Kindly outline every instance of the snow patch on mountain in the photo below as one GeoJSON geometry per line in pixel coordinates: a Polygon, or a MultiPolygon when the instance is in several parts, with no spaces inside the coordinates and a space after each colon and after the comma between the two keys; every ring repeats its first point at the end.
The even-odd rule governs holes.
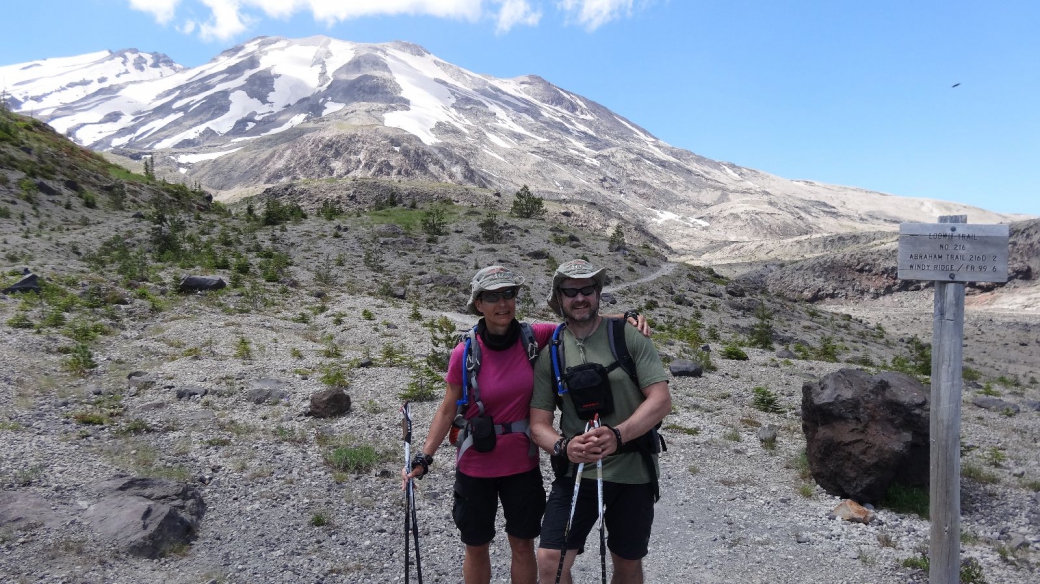
{"type": "Polygon", "coordinates": [[[203,161],[213,160],[218,158],[241,150],[243,148],[236,148],[230,150],[198,154],[181,155],[174,158],[179,162],[185,164],[192,164],[203,161]]]}

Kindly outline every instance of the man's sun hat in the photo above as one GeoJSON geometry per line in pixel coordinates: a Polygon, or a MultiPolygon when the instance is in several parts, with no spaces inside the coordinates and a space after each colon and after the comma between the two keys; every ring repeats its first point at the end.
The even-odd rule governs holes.
{"type": "Polygon", "coordinates": [[[548,306],[557,314],[562,316],[559,301],[558,288],[563,281],[569,279],[593,279],[599,291],[603,288],[606,276],[604,268],[597,269],[588,261],[581,259],[576,259],[560,264],[554,274],[552,284],[547,301],[548,306]]]}
{"type": "Polygon", "coordinates": [[[479,316],[483,315],[475,308],[475,302],[481,292],[510,288],[519,287],[526,281],[523,277],[502,266],[494,265],[483,268],[476,273],[471,281],[471,296],[466,308],[471,313],[479,316]]]}

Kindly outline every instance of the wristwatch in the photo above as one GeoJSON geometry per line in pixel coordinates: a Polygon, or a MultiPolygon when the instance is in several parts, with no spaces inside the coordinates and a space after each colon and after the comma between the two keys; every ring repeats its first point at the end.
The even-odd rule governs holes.
{"type": "Polygon", "coordinates": [[[569,439],[562,437],[554,444],[553,451],[553,456],[566,456],[566,451],[569,439]]]}
{"type": "Polygon", "coordinates": [[[640,313],[636,309],[632,309],[627,311],[623,315],[625,320],[631,318],[637,320],[640,313]]]}
{"type": "Polygon", "coordinates": [[[421,452],[416,454],[413,459],[411,467],[413,469],[418,466],[423,467],[423,473],[416,478],[422,479],[424,475],[429,472],[429,467],[433,461],[433,457],[430,455],[421,452]]]}

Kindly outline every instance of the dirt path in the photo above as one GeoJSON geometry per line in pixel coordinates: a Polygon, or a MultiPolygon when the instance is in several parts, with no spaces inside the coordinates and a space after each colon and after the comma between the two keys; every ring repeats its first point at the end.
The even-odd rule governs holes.
{"type": "Polygon", "coordinates": [[[647,276],[628,282],[624,282],[614,286],[608,286],[604,288],[604,292],[613,292],[654,280],[663,276],[669,275],[673,272],[677,265],[676,263],[666,262],[661,265],[657,271],[647,276]]]}

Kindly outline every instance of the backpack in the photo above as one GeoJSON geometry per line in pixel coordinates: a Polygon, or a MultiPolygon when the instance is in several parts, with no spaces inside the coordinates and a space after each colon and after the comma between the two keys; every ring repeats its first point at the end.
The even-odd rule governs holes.
{"type": "MultiPolygon", "coordinates": [[[[476,444],[481,452],[490,451],[494,446],[496,435],[518,432],[525,433],[530,440],[529,420],[525,419],[520,421],[495,425],[485,413],[484,406],[480,399],[480,390],[477,378],[481,365],[481,351],[477,336],[477,327],[475,326],[464,335],[462,398],[456,401],[457,411],[454,419],[450,442],[457,447],[456,462],[460,460],[464,452],[476,444]],[[468,420],[465,415],[470,404],[470,393],[473,394],[472,402],[479,408],[477,416],[468,420]],[[485,419],[491,423],[484,423],[485,419]],[[476,424],[470,421],[475,420],[476,424]]],[[[538,356],[537,340],[529,323],[520,322],[520,340],[523,344],[525,352],[532,367],[538,356]]],[[[532,440],[531,443],[532,456],[536,448],[532,440]]]]}
{"type": "MultiPolygon", "coordinates": [[[[608,325],[608,340],[614,363],[606,368],[607,373],[620,366],[639,389],[638,376],[635,363],[627,347],[624,329],[627,325],[626,321],[621,319],[604,318],[608,325]]],[[[561,335],[566,326],[565,322],[556,327],[552,336],[550,350],[553,378],[556,384],[558,399],[570,391],[564,386],[563,373],[566,369],[564,365],[561,335]]]]}
{"type": "MultiPolygon", "coordinates": [[[[590,364],[602,369],[604,375],[619,367],[628,375],[638,389],[641,389],[634,360],[629,352],[625,338],[626,320],[606,318],[609,345],[614,362],[605,368],[598,364],[590,364]]],[[[656,501],[660,499],[659,482],[652,454],[658,454],[667,450],[664,439],[658,431],[660,423],[644,435],[625,442],[616,454],[639,453],[650,475],[652,487],[656,501]]],[[[565,379],[569,371],[565,366],[563,346],[561,335],[567,323],[559,324],[551,337],[550,354],[553,378],[557,388],[557,403],[562,404],[563,395],[570,395],[577,411],[578,406],[565,379]]],[[[612,409],[612,400],[607,399],[610,403],[612,409]]]]}

